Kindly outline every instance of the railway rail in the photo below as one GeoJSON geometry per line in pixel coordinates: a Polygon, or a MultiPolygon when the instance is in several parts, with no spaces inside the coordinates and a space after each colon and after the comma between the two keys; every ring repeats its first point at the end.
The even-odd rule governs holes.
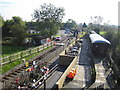
{"type": "MultiPolygon", "coordinates": [[[[10,78],[14,78],[15,76],[23,71],[27,68],[25,64],[25,63],[21,65],[14,69],[3,75],[2,79],[2,83],[4,80],[9,80],[10,78]]],[[[34,61],[37,63],[42,63],[41,59],[47,55],[49,53],[54,51],[59,47],[54,47],[44,52],[32,59],[33,60],[28,61],[29,65],[29,67],[32,67],[33,66],[32,63],[34,61]]]]}
{"type": "MultiPolygon", "coordinates": [[[[27,62],[29,63],[28,67],[26,67],[26,62],[23,63],[25,64],[22,64],[16,67],[3,75],[2,76],[0,79],[0,80],[3,84],[3,89],[5,86],[4,82],[8,82],[6,81],[10,82],[10,80],[12,84],[15,84],[15,79],[14,82],[12,80],[19,76],[23,73],[24,73],[24,70],[25,72],[27,68],[31,68],[34,67],[33,62],[35,62],[37,67],[38,65],[42,66],[40,68],[44,66],[49,67],[50,63],[49,65],[49,62],[44,62],[44,59],[45,57],[50,55],[50,53],[52,53],[58,49],[60,49],[61,46],[53,46],[53,47],[49,49],[44,52],[43,52],[27,62]]],[[[48,75],[50,76],[53,72],[54,74],[54,72],[57,68],[57,65],[53,66],[55,65],[51,65],[54,67],[51,68],[50,66],[50,71],[48,75]]],[[[37,86],[41,85],[39,83],[39,80],[43,78],[43,76],[34,84],[37,86]]],[[[60,42],[62,42],[66,43],[67,42],[67,38],[65,38],[65,39],[60,42]]],[[[41,84],[44,82],[42,80],[41,84]]],[[[64,48],[65,47],[61,48],[64,49],[64,48]]]]}

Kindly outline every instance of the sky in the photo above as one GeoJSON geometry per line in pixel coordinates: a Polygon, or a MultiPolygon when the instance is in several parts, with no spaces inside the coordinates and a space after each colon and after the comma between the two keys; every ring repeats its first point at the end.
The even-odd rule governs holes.
{"type": "Polygon", "coordinates": [[[30,21],[32,20],[32,16],[31,15],[33,14],[34,10],[39,8],[43,3],[47,3],[48,4],[50,3],[57,7],[63,7],[65,10],[65,15],[63,19],[63,22],[65,22],[69,19],[73,19],[74,20],[78,23],[84,23],[84,22],[88,24],[89,22],[90,24],[90,17],[97,16],[101,16],[103,18],[103,22],[101,23],[109,23],[111,25],[118,25],[118,4],[119,0],[0,0],[0,14],[4,19],[5,20],[10,19],[14,16],[18,16],[22,18],[25,21],[30,21]]]}

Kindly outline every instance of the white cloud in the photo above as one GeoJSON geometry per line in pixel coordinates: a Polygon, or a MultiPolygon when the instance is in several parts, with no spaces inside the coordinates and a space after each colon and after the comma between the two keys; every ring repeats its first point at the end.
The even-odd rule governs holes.
{"type": "Polygon", "coordinates": [[[66,14],[63,21],[65,21],[70,18],[73,19],[79,23],[87,22],[87,24],[90,20],[91,15],[92,16],[97,16],[95,15],[99,16],[98,15],[103,17],[104,18],[104,22],[107,22],[109,20],[112,24],[116,24],[117,26],[118,22],[118,0],[0,0],[0,2],[7,2],[12,2],[14,4],[8,4],[10,3],[4,4],[2,4],[0,3],[0,8],[1,8],[0,12],[2,16],[6,19],[11,19],[12,16],[19,16],[25,20],[30,21],[32,19],[31,14],[33,14],[34,9],[39,8],[40,5],[44,3],[50,3],[56,6],[57,7],[63,7],[65,8],[65,12],[66,14]]]}

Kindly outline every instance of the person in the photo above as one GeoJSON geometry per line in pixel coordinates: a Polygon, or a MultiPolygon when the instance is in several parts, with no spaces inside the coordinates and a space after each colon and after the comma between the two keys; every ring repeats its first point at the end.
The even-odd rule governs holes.
{"type": "Polygon", "coordinates": [[[44,66],[43,70],[44,68],[44,74],[46,74],[46,76],[49,72],[49,68],[48,68],[44,66]]]}
{"type": "Polygon", "coordinates": [[[18,81],[20,80],[20,78],[16,78],[16,84],[20,84],[19,83],[18,81]]]}
{"type": "Polygon", "coordinates": [[[67,54],[67,50],[65,50],[65,54],[67,54]]]}
{"type": "Polygon", "coordinates": [[[55,41],[54,43],[54,47],[56,45],[55,41]]]}
{"type": "Polygon", "coordinates": [[[44,69],[42,68],[41,67],[40,72],[42,73],[42,77],[44,74],[44,69]]]}

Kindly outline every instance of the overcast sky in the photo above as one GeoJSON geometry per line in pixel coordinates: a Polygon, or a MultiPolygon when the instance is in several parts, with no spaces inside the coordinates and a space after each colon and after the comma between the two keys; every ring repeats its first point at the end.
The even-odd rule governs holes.
{"type": "Polygon", "coordinates": [[[74,20],[78,23],[85,23],[83,22],[89,23],[90,21],[90,17],[93,16],[100,16],[104,18],[103,23],[105,22],[105,23],[109,22],[109,24],[118,25],[118,1],[120,0],[0,0],[0,13],[6,21],[6,19],[11,19],[13,15],[14,16],[20,16],[23,20],[27,21],[31,21],[32,20],[32,16],[31,15],[33,14],[34,10],[39,8],[41,4],[45,3],[49,4],[50,3],[56,6],[57,7],[63,7],[65,10],[66,15],[64,16],[63,20],[65,23],[68,19],[72,19],[74,20]]]}

